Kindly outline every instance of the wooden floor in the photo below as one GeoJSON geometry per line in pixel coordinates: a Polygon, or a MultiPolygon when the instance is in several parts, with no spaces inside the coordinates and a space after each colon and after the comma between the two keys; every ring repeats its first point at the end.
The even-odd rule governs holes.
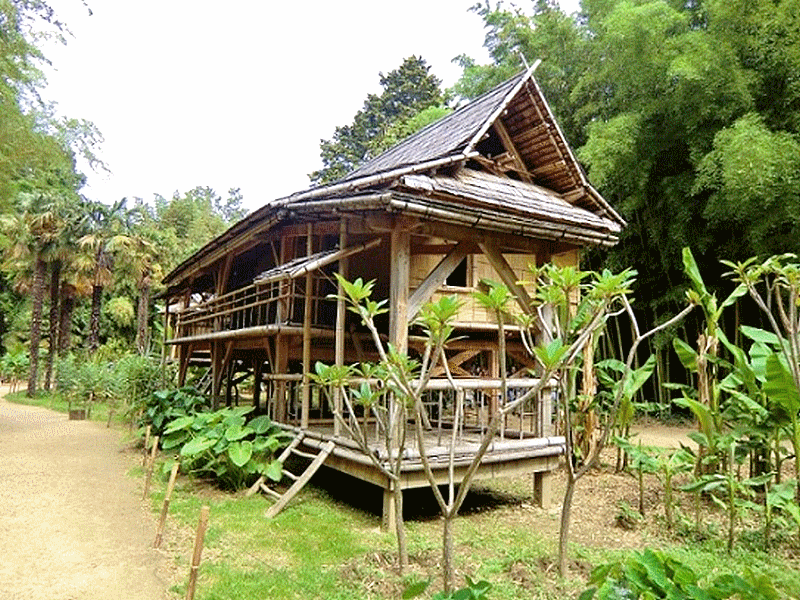
{"type": "MultiPolygon", "coordinates": [[[[499,476],[540,473],[552,471],[557,466],[559,457],[564,453],[564,437],[524,437],[520,440],[518,434],[514,439],[509,434],[504,439],[496,438],[487,451],[476,474],[476,478],[491,478],[499,476]]],[[[305,430],[302,445],[311,450],[320,449],[328,440],[335,443],[334,450],[325,462],[326,466],[387,489],[391,486],[389,480],[374,463],[354,442],[344,437],[336,437],[332,426],[318,425],[305,430]]],[[[438,484],[449,483],[450,448],[449,441],[450,430],[438,431],[428,431],[425,437],[425,453],[438,484]]],[[[416,443],[412,440],[407,444],[401,468],[401,489],[424,487],[429,485],[416,443]]],[[[479,432],[467,430],[460,434],[454,450],[454,477],[456,485],[460,482],[478,450],[481,440],[479,432]]],[[[382,445],[372,439],[370,446],[372,452],[381,462],[389,459],[382,445]]],[[[301,428],[283,425],[286,429],[295,433],[301,433],[301,428]]]]}

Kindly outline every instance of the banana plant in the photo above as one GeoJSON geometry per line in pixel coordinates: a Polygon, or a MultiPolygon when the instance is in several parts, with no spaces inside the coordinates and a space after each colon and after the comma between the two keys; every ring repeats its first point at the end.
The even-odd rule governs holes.
{"type": "Polygon", "coordinates": [[[795,477],[797,481],[795,500],[800,504],[800,313],[800,265],[795,254],[786,254],[771,257],[760,263],[754,258],[741,263],[722,262],[731,268],[729,276],[739,284],[737,289],[744,287],[766,318],[772,332],[760,332],[758,341],[763,352],[763,389],[767,396],[785,412],[787,436],[794,450],[795,477]]]}
{"type": "Polygon", "coordinates": [[[724,433],[724,421],[720,403],[721,392],[719,382],[719,362],[718,358],[720,338],[724,335],[720,328],[721,317],[725,309],[733,304],[748,291],[745,285],[739,284],[730,295],[721,302],[706,287],[696,262],[689,248],[684,248],[682,254],[684,271],[691,283],[691,289],[686,293],[689,299],[702,308],[705,320],[705,325],[697,340],[696,351],[686,342],[676,337],[673,341],[674,349],[684,367],[696,374],[697,379],[694,399],[686,393],[676,403],[691,410],[698,421],[700,435],[695,437],[701,447],[696,468],[698,472],[706,466],[707,470],[715,471],[718,463],[724,460],[724,450],[720,447],[719,438],[724,433]],[[716,457],[718,460],[704,460],[706,455],[716,457]]]}

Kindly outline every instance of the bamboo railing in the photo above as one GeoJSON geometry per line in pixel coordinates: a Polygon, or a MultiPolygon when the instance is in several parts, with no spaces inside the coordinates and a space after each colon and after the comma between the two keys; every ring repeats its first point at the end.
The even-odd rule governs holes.
{"type": "MultiPolygon", "coordinates": [[[[176,319],[175,338],[184,338],[225,331],[231,331],[274,324],[295,323],[303,323],[303,300],[305,296],[305,280],[300,280],[263,282],[254,283],[198,304],[193,304],[177,313],[176,319]]],[[[335,301],[319,294],[318,278],[315,278],[312,287],[312,327],[333,326],[326,320],[327,313],[321,309],[327,302],[335,311],[335,301]]]]}
{"type": "MultiPolygon", "coordinates": [[[[506,380],[507,394],[505,401],[501,396],[501,384],[499,379],[457,379],[455,390],[447,380],[437,379],[429,381],[423,401],[430,433],[435,436],[437,445],[441,445],[455,426],[459,439],[472,438],[488,429],[492,407],[502,407],[506,401],[510,403],[539,382],[535,378],[515,378],[506,380]]],[[[549,437],[553,435],[553,392],[551,388],[547,388],[503,417],[498,435],[500,440],[507,440],[549,437]]],[[[302,421],[302,375],[298,374],[264,375],[268,401],[268,416],[275,418],[275,404],[282,401],[286,407],[285,425],[299,426],[302,421]]],[[[308,422],[311,428],[325,430],[333,427],[334,416],[329,400],[333,396],[319,384],[311,382],[308,422]]],[[[374,415],[366,415],[370,437],[378,442],[383,434],[374,415]]],[[[364,425],[364,414],[357,405],[354,414],[344,409],[343,417],[353,425],[364,425]]],[[[357,386],[364,380],[354,379],[350,385],[357,386]]]]}

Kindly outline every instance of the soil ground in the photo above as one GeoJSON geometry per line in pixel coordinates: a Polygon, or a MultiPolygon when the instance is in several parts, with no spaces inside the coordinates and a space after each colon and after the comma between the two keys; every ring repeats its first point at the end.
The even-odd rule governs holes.
{"type": "Polygon", "coordinates": [[[66,415],[40,408],[9,403],[0,397],[0,586],[0,600],[148,600],[168,598],[170,558],[152,548],[156,527],[154,515],[141,499],[143,482],[125,475],[136,465],[136,455],[122,450],[120,433],[89,421],[70,421],[66,415]]]}

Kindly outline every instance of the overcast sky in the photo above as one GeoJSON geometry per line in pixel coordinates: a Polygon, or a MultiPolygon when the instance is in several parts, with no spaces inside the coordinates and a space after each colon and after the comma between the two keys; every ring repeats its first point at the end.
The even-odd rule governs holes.
{"type": "Polygon", "coordinates": [[[396,69],[404,58],[413,54],[423,57],[446,86],[453,85],[460,71],[450,60],[463,52],[484,63],[489,59],[482,46],[484,35],[481,18],[468,10],[477,0],[359,0],[278,2],[269,0],[88,0],[92,15],[79,0],[51,0],[51,4],[73,33],[66,46],[50,46],[45,51],[57,70],[48,72],[47,98],[57,102],[61,114],[93,121],[106,138],[100,153],[112,174],[90,174],[86,196],[109,203],[125,196],[151,199],[156,192],[166,196],[201,185],[212,187],[223,196],[231,186],[241,188],[247,209],[255,209],[268,201],[309,187],[307,174],[319,167],[319,140],[331,136],[335,126],[349,123],[369,92],[380,92],[379,73],[396,69]]]}

